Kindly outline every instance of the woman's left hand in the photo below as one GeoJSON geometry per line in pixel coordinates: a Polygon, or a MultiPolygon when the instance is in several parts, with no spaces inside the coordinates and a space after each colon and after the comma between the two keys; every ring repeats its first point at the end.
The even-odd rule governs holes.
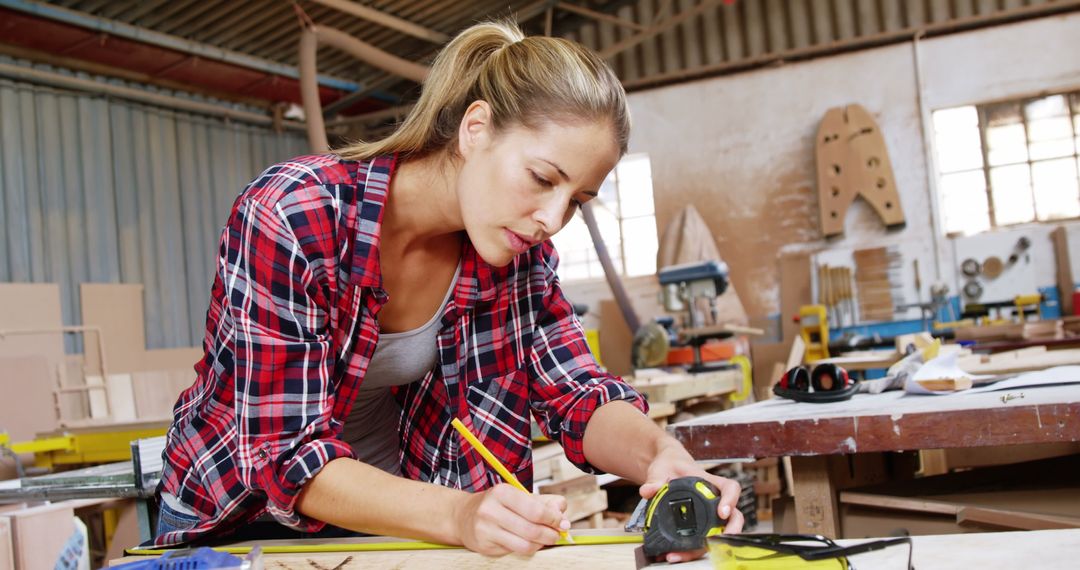
{"type": "MultiPolygon", "coordinates": [[[[646,481],[640,488],[640,494],[645,499],[651,499],[664,484],[673,479],[690,476],[700,477],[713,484],[720,493],[720,501],[718,505],[718,516],[727,521],[723,533],[728,534],[740,533],[744,523],[744,517],[736,507],[741,491],[740,485],[736,481],[711,474],[699,467],[690,455],[679,443],[672,439],[669,444],[664,446],[656,455],[648,468],[646,481]]],[[[687,561],[699,558],[705,554],[705,549],[697,551],[669,553],[665,560],[670,563],[687,561]]]]}

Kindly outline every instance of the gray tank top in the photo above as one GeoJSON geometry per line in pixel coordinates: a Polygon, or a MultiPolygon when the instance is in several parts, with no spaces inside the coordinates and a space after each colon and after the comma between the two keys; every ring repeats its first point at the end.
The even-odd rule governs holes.
{"type": "Polygon", "coordinates": [[[436,365],[437,355],[436,340],[442,315],[454,289],[461,268],[460,261],[450,285],[439,308],[427,323],[413,330],[397,333],[381,333],[356,399],[343,427],[342,439],[351,446],[358,460],[395,475],[400,475],[398,423],[401,409],[389,390],[393,386],[404,385],[423,378],[436,365]]]}

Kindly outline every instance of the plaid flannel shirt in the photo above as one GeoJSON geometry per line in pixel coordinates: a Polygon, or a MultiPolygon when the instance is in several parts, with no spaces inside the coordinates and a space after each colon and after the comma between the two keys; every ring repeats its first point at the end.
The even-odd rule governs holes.
{"type": "MultiPolygon", "coordinates": [[[[299,490],[331,459],[355,456],[340,435],[380,335],[376,315],[389,298],[383,289],[379,263],[380,225],[394,164],[392,157],[357,163],[325,155],[300,157],[268,168],[237,198],[220,241],[217,269],[207,316],[204,359],[196,365],[197,381],[180,395],[168,433],[160,490],[173,494],[202,518],[193,529],[156,536],[156,545],[178,544],[241,525],[267,513],[286,526],[311,533],[325,525],[294,510],[299,490]]],[[[594,473],[583,454],[582,439],[590,416],[598,406],[615,399],[627,400],[645,412],[645,400],[624,382],[599,368],[587,347],[581,326],[560,289],[555,271],[557,258],[550,241],[536,246],[501,269],[485,263],[466,238],[460,275],[442,318],[437,340],[438,363],[421,380],[393,389],[402,410],[399,421],[401,470],[404,477],[479,492],[501,481],[476,452],[460,441],[449,421],[459,417],[528,487],[532,481],[529,412],[548,436],[561,444],[571,462],[594,473]]]]}

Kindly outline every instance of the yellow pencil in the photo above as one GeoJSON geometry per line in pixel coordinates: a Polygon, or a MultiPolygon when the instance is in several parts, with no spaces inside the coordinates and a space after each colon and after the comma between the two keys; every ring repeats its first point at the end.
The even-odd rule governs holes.
{"type": "MultiPolygon", "coordinates": [[[[453,418],[451,424],[459,433],[507,483],[515,487],[524,492],[531,494],[520,482],[486,447],[479,439],[475,437],[459,419],[453,418]]],[[[565,541],[573,542],[573,540],[566,531],[560,531],[560,535],[565,541]]]]}

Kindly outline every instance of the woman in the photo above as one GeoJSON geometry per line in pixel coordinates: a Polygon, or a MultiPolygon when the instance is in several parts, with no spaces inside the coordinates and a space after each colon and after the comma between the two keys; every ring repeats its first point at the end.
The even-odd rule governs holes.
{"type": "Polygon", "coordinates": [[[562,497],[527,495],[507,485],[451,430],[450,419],[460,417],[527,486],[531,486],[530,414],[575,464],[589,471],[605,470],[642,483],[641,494],[649,498],[668,479],[691,474],[710,478],[723,491],[721,513],[733,533],[742,527],[736,483],[704,473],[678,443],[646,418],[644,399],[625,383],[598,368],[555,275],[556,257],[549,240],[596,191],[627,148],[629,121],[624,91],[608,66],[581,46],[561,39],[524,36],[513,26],[488,22],[465,30],[438,55],[419,101],[399,130],[385,140],[342,148],[336,155],[302,157],[270,167],[239,196],[223,233],[197,382],[180,396],[165,450],[159,546],[233,534],[261,516],[295,531],[326,534],[326,527],[460,544],[483,554],[530,553],[557,540],[559,530],[569,528],[562,497]]]}

